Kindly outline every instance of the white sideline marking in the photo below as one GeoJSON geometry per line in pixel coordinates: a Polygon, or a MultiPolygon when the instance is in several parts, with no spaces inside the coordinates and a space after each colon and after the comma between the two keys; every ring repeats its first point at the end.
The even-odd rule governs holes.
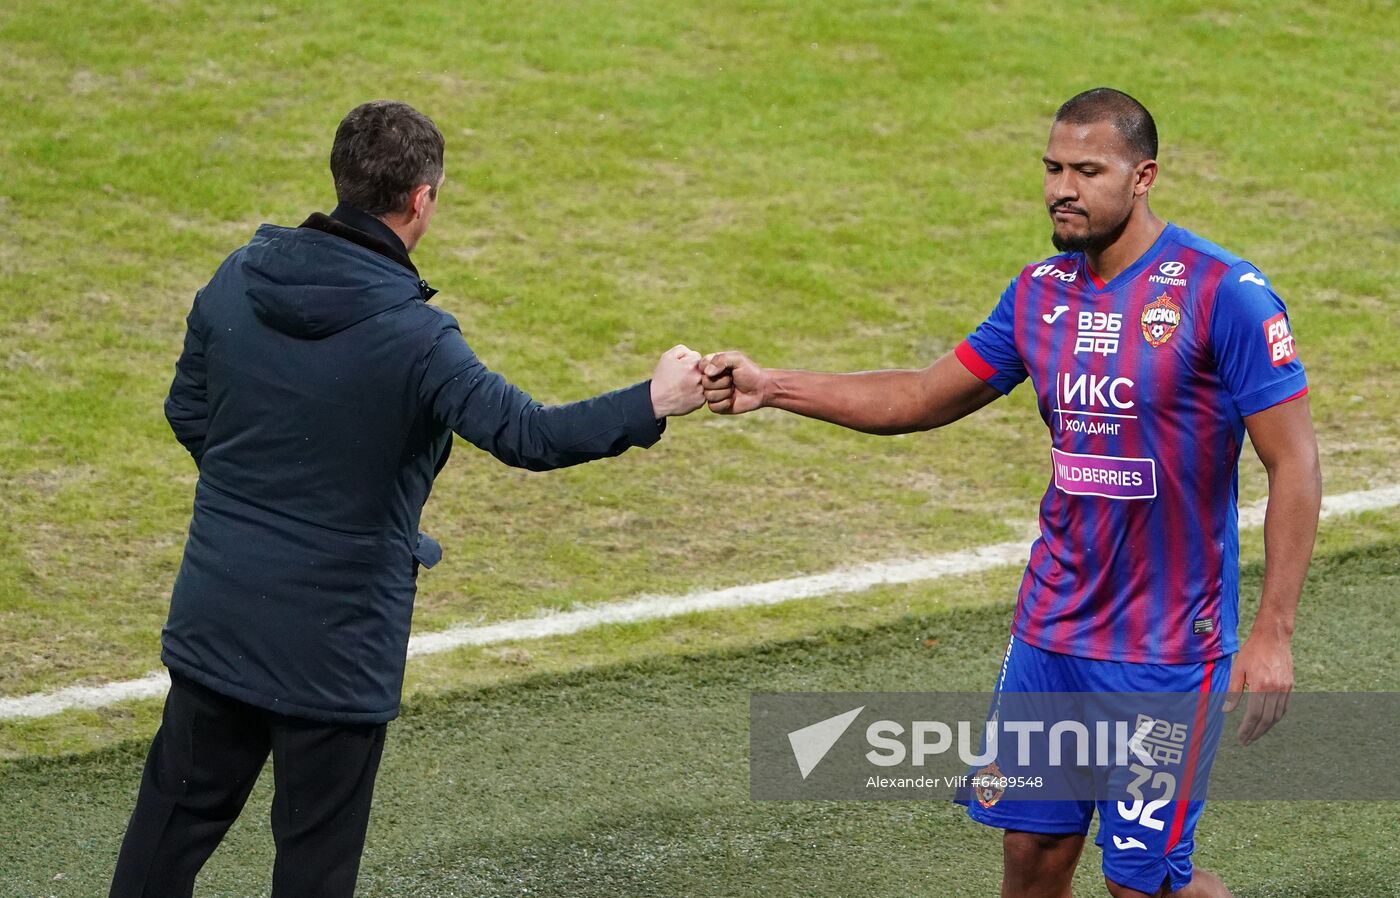
{"type": "MultiPolygon", "coordinates": [[[[823,573],[674,596],[642,596],[628,601],[586,607],[577,610],[480,626],[459,626],[410,638],[408,657],[426,656],[459,648],[570,634],[601,626],[667,618],[695,612],[769,605],[833,594],[860,592],[879,586],[928,581],[1023,563],[1029,554],[1026,541],[1013,541],[950,553],[903,560],[870,563],[823,573]]],[[[91,686],[78,686],[17,697],[0,697],[0,720],[47,717],[74,708],[96,709],[127,700],[163,697],[170,686],[167,672],[161,670],[138,679],[91,686]]],[[[1400,484],[1392,486],[1324,497],[1321,518],[1400,506],[1400,484]]],[[[1263,526],[1264,504],[1258,503],[1240,509],[1239,522],[1241,530],[1263,526]]]]}
{"type": "Polygon", "coordinates": [[[123,701],[165,696],[170,684],[167,671],[160,670],[134,680],[112,682],[96,686],[73,686],[46,693],[39,693],[18,697],[0,697],[0,719],[36,718],[54,715],[63,711],[76,708],[96,709],[123,701]]]}

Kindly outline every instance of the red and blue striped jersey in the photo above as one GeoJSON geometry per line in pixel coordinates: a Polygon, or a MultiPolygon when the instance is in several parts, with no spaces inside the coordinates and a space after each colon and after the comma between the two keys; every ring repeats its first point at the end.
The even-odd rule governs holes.
{"type": "Polygon", "coordinates": [[[1306,382],[1283,303],[1256,267],[1170,223],[1144,256],[1106,284],[1099,282],[1081,253],[1066,253],[1026,267],[1006,289],[994,311],[956,350],[965,367],[1004,394],[1029,376],[1051,436],[1052,478],[1040,506],[1040,536],[1032,546],[1012,625],[1014,636],[1045,650],[1082,657],[1143,663],[1196,663],[1237,651],[1238,589],[1237,473],[1246,417],[1306,393],[1306,382]]]}

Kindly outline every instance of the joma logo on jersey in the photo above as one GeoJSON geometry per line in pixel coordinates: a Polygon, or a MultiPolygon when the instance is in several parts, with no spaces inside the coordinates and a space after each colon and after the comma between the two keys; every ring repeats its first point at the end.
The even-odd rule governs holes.
{"type": "Polygon", "coordinates": [[[1155,348],[1164,344],[1171,338],[1182,319],[1182,309],[1172,302],[1168,294],[1164,293],[1143,308],[1140,321],[1143,335],[1149,344],[1155,348]]]}
{"type": "Polygon", "coordinates": [[[1060,402],[1062,406],[1074,406],[1092,408],[1132,409],[1135,403],[1130,394],[1135,382],[1125,377],[1110,377],[1106,375],[1081,374],[1077,376],[1061,372],[1059,383],[1060,387],[1060,402]]]}
{"type": "Polygon", "coordinates": [[[1281,366],[1295,360],[1297,356],[1295,341],[1290,329],[1285,313],[1281,312],[1264,322],[1264,329],[1269,349],[1271,362],[1274,367],[1281,366]]]}
{"type": "Polygon", "coordinates": [[[1074,283],[1077,279],[1077,272],[1069,272],[1061,269],[1052,264],[1041,264],[1032,271],[1031,278],[1039,278],[1048,275],[1066,283],[1074,283]]]}

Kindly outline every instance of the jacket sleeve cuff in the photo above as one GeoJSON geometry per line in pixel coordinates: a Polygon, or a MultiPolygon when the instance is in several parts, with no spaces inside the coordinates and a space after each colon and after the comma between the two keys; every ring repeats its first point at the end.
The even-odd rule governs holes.
{"type": "Polygon", "coordinates": [[[643,448],[649,447],[658,441],[665,429],[666,424],[665,419],[656,419],[652,403],[650,387],[651,381],[647,380],[621,391],[621,407],[624,417],[624,428],[631,445],[643,448]]]}

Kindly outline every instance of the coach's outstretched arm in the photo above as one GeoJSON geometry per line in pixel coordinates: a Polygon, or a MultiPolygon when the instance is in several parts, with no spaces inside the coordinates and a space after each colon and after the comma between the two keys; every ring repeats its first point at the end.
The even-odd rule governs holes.
{"type": "Polygon", "coordinates": [[[1249,437],[1267,471],[1269,487],[1265,521],[1265,575],[1259,609],[1251,631],[1234,661],[1225,711],[1232,711],[1238,703],[1241,689],[1248,689],[1247,710],[1238,730],[1238,739],[1246,745],[1258,739],[1285,714],[1294,680],[1291,645],[1296,610],[1314,546],[1321,501],[1321,476],[1317,445],[1307,399],[1305,395],[1244,418],[1249,437]]]}
{"type": "Polygon", "coordinates": [[[460,436],[507,464],[536,471],[549,470],[618,455],[630,447],[647,447],[659,441],[666,417],[686,415],[704,404],[699,366],[702,357],[681,344],[661,355],[650,380],[588,399],[561,405],[543,405],[482,363],[470,349],[450,315],[445,317],[446,324],[427,363],[420,389],[423,400],[432,413],[460,436]]]}
{"type": "Polygon", "coordinates": [[[705,398],[711,410],[720,414],[738,414],[769,406],[872,434],[895,434],[926,430],[949,424],[987,405],[1002,394],[971,373],[951,352],[920,370],[887,370],[839,374],[761,368],[742,353],[730,351],[707,355],[703,366],[705,398]]]}

